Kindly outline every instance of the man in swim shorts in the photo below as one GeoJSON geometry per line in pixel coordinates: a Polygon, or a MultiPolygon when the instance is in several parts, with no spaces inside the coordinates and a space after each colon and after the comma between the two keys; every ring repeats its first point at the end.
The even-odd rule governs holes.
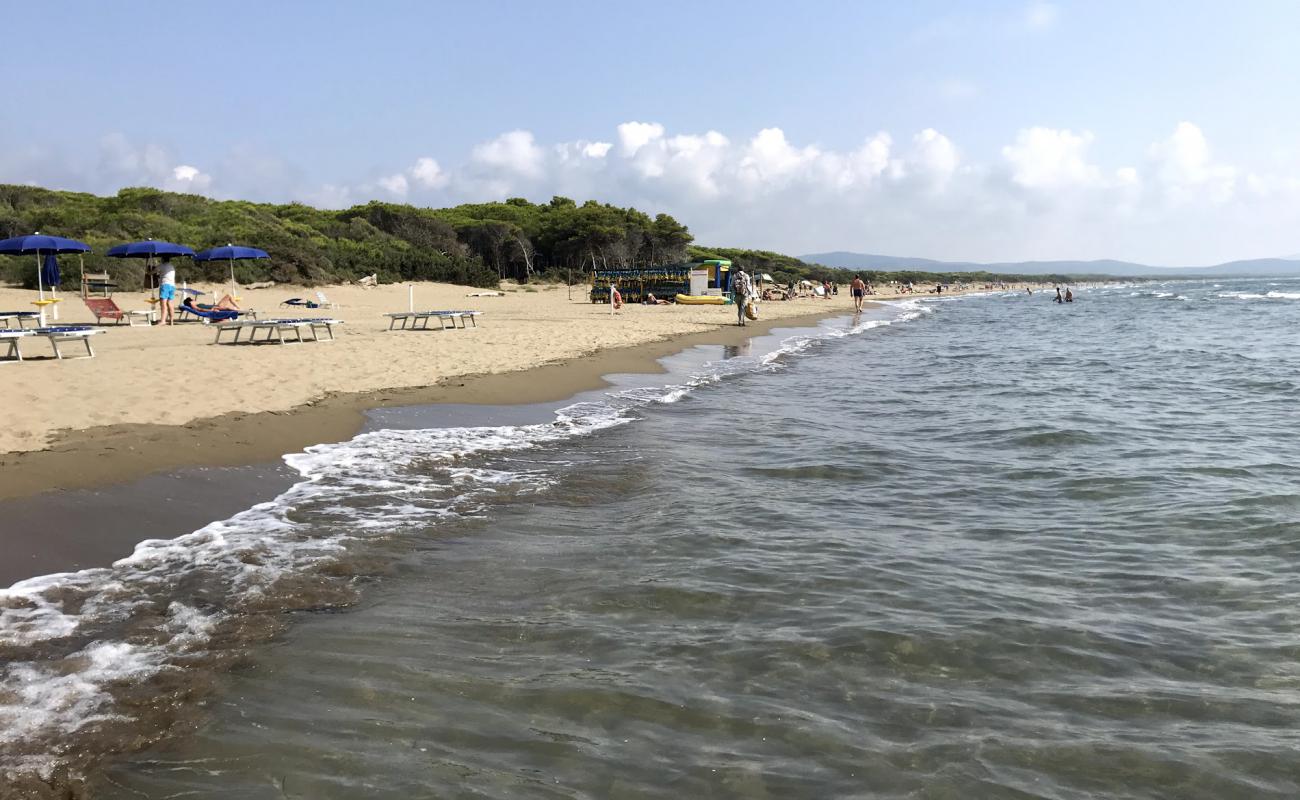
{"type": "Polygon", "coordinates": [[[852,296],[856,311],[860,312],[863,308],[865,289],[866,287],[864,281],[856,274],[851,283],[852,296]]]}
{"type": "Polygon", "coordinates": [[[170,256],[164,256],[157,268],[159,277],[160,323],[166,325],[175,325],[173,303],[175,295],[175,280],[176,270],[170,256]]]}

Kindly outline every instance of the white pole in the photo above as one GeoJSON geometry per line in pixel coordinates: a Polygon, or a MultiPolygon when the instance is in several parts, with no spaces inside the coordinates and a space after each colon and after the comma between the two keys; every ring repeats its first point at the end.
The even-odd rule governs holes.
{"type": "Polygon", "coordinates": [[[408,310],[410,313],[414,313],[414,288],[413,284],[408,284],[408,310]]]}

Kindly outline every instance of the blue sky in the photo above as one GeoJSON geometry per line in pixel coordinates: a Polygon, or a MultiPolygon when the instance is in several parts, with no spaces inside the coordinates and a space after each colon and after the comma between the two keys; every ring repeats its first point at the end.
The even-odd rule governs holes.
{"type": "Polygon", "coordinates": [[[0,68],[10,78],[0,134],[0,180],[107,193],[126,185],[153,185],[223,197],[341,206],[378,199],[437,205],[521,195],[541,201],[556,193],[674,213],[705,242],[798,251],[845,249],[958,259],[1121,258],[1180,265],[1300,252],[1300,107],[1295,86],[1300,54],[1293,42],[1300,5],[1280,2],[700,3],[264,3],[25,3],[8,8],[0,68]]]}

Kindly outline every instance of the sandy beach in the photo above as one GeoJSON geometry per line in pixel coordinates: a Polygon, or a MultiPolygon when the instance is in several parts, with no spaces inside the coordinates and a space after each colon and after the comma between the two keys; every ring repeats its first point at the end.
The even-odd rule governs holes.
{"type": "MultiPolygon", "coordinates": [[[[360,408],[448,400],[497,404],[558,399],[599,383],[600,374],[650,369],[663,351],[631,352],[630,348],[713,332],[753,335],[780,321],[852,310],[848,296],[763,303],[761,324],[738,328],[731,307],[626,306],[611,316],[609,306],[586,303],[584,287],[544,286],[504,286],[502,297],[467,297],[481,289],[443,284],[416,284],[414,290],[416,309],[458,308],[482,310],[478,326],[462,330],[389,331],[385,313],[409,308],[407,284],[374,287],[336,286],[322,290],[336,307],[295,311],[279,304],[288,297],[315,297],[315,289],[286,286],[238,291],[242,306],[273,316],[329,316],[342,320],[333,342],[215,346],[213,326],[191,321],[167,328],[104,324],[105,334],[93,338],[96,358],[56,360],[44,339],[23,341],[24,362],[3,364],[7,406],[0,432],[0,498],[121,480],[164,468],[195,464],[234,464],[266,459],[312,443],[346,438],[356,430],[360,408]],[[522,371],[547,368],[521,379],[522,371]]],[[[59,324],[92,324],[95,320],[78,296],[64,294],[59,324]]],[[[33,292],[0,288],[0,309],[28,309],[33,292]]],[[[118,294],[115,299],[124,310],[149,308],[144,294],[118,294]]]]}
{"type": "MultiPolygon", "coordinates": [[[[473,309],[482,311],[477,327],[456,330],[390,331],[385,313],[409,308],[408,284],[327,287],[322,290],[334,308],[296,310],[280,306],[287,297],[315,297],[316,289],[282,285],[237,291],[241,306],[271,316],[328,316],[342,320],[331,343],[214,345],[214,327],[193,321],[152,327],[104,324],[105,334],[93,337],[97,358],[56,360],[44,339],[23,342],[24,363],[2,365],[8,399],[0,436],[0,498],[123,481],[168,468],[197,465],[233,465],[269,460],[311,444],[346,439],[356,431],[364,408],[450,401],[497,404],[557,400],[600,384],[602,374],[656,370],[655,359],[697,342],[739,340],[788,321],[852,312],[852,300],[845,291],[829,300],[809,298],[762,303],[760,322],[738,328],[732,307],[627,305],[612,315],[608,305],[589,303],[584,287],[503,285],[501,296],[470,297],[482,289],[432,283],[413,285],[416,309],[473,309]]],[[[59,324],[93,324],[94,318],[78,296],[63,294],[59,324]]],[[[28,308],[32,291],[0,288],[0,309],[28,308]]],[[[149,308],[144,293],[121,293],[115,299],[124,310],[149,308]]],[[[224,294],[224,287],[197,285],[198,289],[224,294]]]]}

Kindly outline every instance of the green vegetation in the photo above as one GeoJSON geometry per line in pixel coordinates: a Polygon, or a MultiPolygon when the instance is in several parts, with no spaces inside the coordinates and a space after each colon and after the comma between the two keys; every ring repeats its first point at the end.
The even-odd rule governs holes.
{"type": "MultiPolygon", "coordinates": [[[[652,218],[640,211],[558,197],[543,205],[519,199],[436,210],[376,202],[340,211],[325,211],[298,204],[270,204],[218,200],[145,188],[127,188],[112,197],[0,184],[0,239],[38,231],[85,241],[95,251],[85,257],[88,271],[109,270],[125,288],[139,287],[145,276],[140,261],[109,259],[104,254],[113,244],[150,238],[172,241],[201,249],[230,242],[264,249],[273,256],[269,263],[238,263],[236,273],[242,283],[267,279],[310,284],[340,282],[376,273],[380,281],[433,280],[488,287],[507,277],[527,282],[545,272],[562,279],[570,270],[579,274],[596,266],[640,266],[681,261],[692,238],[686,227],[664,213],[652,218]]],[[[31,260],[0,258],[0,278],[29,286],[35,279],[31,260]]],[[[182,273],[192,279],[221,280],[229,268],[226,263],[186,265],[182,273]]],[[[65,273],[76,262],[65,257],[65,273]]]]}
{"type": "MultiPolygon", "coordinates": [[[[145,269],[140,261],[109,259],[104,254],[111,245],[153,237],[202,249],[230,242],[265,249],[273,258],[268,263],[238,262],[235,275],[242,284],[262,280],[311,284],[341,282],[376,273],[380,281],[425,280],[489,287],[506,277],[525,282],[539,278],[583,282],[592,269],[637,268],[723,257],[751,272],[768,273],[781,283],[803,279],[848,282],[856,271],[828,268],[770,251],[693,246],[690,230],[666,213],[653,217],[635,209],[557,197],[541,205],[520,198],[440,209],[376,202],[340,211],[326,211],[303,205],[223,201],[147,188],[128,188],[111,197],[0,183],[0,239],[39,231],[85,241],[95,251],[85,257],[88,271],[110,271],[126,289],[142,286],[145,269]]],[[[973,272],[933,273],[913,270],[887,271],[857,271],[869,282],[908,281],[918,284],[1007,280],[1065,281],[1067,276],[1023,276],[973,272]]],[[[32,286],[36,276],[32,260],[0,257],[0,280],[32,286]]],[[[186,265],[181,274],[191,280],[222,280],[230,267],[224,263],[186,265]]],[[[64,259],[65,274],[74,269],[75,257],[64,259]]]]}

